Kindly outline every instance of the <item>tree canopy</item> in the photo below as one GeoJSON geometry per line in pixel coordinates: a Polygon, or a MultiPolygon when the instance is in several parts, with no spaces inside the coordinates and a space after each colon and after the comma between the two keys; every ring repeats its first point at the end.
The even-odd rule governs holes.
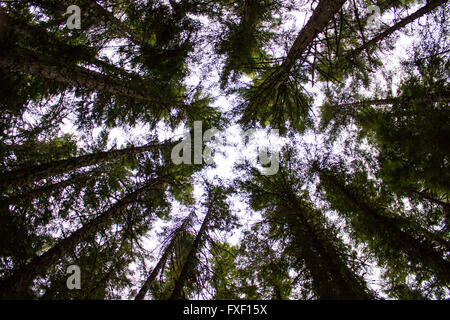
{"type": "Polygon", "coordinates": [[[119,1],[113,0],[0,0],[0,283],[0,299],[129,299],[177,300],[200,299],[237,300],[253,299],[296,300],[448,299],[450,295],[450,84],[450,6],[447,0],[368,1],[364,0],[215,0],[119,1]],[[68,279],[73,266],[81,273],[79,287],[70,287],[68,279]],[[266,134],[241,137],[241,150],[231,140],[243,130],[266,134]],[[74,28],[68,20],[79,19],[80,25],[74,28]]]}

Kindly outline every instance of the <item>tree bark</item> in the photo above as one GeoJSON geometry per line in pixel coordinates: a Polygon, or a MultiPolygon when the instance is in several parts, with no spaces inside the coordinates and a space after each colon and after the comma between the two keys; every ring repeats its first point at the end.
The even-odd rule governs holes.
{"type": "Polygon", "coordinates": [[[109,224],[113,218],[119,214],[131,204],[137,201],[139,195],[159,181],[155,180],[143,187],[127,195],[97,217],[93,219],[79,229],[74,232],[68,237],[61,240],[53,247],[41,255],[36,257],[29,263],[15,272],[10,276],[0,282],[0,298],[5,299],[16,299],[25,296],[27,291],[36,277],[45,273],[48,268],[56,264],[65,254],[90,237],[94,235],[109,224]]]}
{"type": "Polygon", "coordinates": [[[164,252],[160,259],[152,271],[136,296],[134,300],[143,300],[151,285],[156,278],[162,268],[166,264],[167,258],[168,260],[170,254],[172,253],[177,241],[177,239],[181,233],[185,231],[187,226],[192,220],[193,215],[191,213],[183,222],[181,226],[176,230],[169,244],[164,250],[164,252]]]}
{"type": "Polygon", "coordinates": [[[114,150],[84,155],[68,159],[52,161],[47,163],[17,169],[0,174],[0,190],[21,186],[34,181],[38,181],[45,178],[65,173],[84,167],[99,164],[125,156],[144,152],[156,149],[162,146],[159,144],[150,144],[150,145],[139,147],[131,147],[119,150],[114,150]]]}
{"type": "Polygon", "coordinates": [[[34,53],[26,49],[15,47],[17,48],[2,48],[0,55],[0,66],[11,71],[31,75],[49,80],[55,81],[69,86],[86,88],[96,92],[105,92],[113,95],[131,98],[163,106],[169,105],[161,100],[143,91],[131,87],[129,82],[78,66],[65,66],[60,62],[56,63],[54,62],[50,63],[41,58],[37,57],[34,53]]]}
{"type": "Polygon", "coordinates": [[[313,41],[323,30],[336,13],[337,14],[347,0],[320,0],[320,1],[313,13],[313,14],[304,28],[300,32],[288,53],[287,57],[279,68],[281,73],[289,73],[297,60],[301,58],[313,41]]]}
{"type": "Polygon", "coordinates": [[[332,106],[332,108],[340,109],[345,108],[356,108],[365,106],[376,105],[402,104],[409,103],[407,104],[428,103],[443,103],[450,102],[450,91],[445,91],[435,94],[429,94],[420,96],[404,97],[400,97],[381,99],[363,100],[355,102],[347,103],[340,104],[332,106]]]}
{"type": "Polygon", "coordinates": [[[271,92],[271,90],[276,89],[282,84],[289,75],[297,60],[303,56],[311,45],[313,41],[324,29],[335,14],[339,12],[346,0],[320,0],[311,17],[308,22],[298,35],[282,64],[274,69],[264,81],[258,87],[258,92],[255,96],[263,95],[266,92],[271,92]]]}
{"type": "Polygon", "coordinates": [[[201,247],[207,230],[209,226],[209,222],[213,216],[213,209],[209,208],[205,217],[203,221],[200,229],[195,239],[183,265],[180,275],[176,281],[175,280],[175,285],[170,297],[169,296],[169,300],[178,300],[183,299],[182,292],[186,281],[189,275],[192,271],[195,266],[195,260],[198,253],[201,247]]]}
{"type": "Polygon", "coordinates": [[[375,44],[412,22],[426,14],[430,12],[439,6],[447,2],[449,0],[429,0],[426,5],[409,16],[401,20],[400,22],[389,28],[360,47],[352,51],[349,55],[353,57],[358,55],[362,52],[368,49],[375,44]]]}

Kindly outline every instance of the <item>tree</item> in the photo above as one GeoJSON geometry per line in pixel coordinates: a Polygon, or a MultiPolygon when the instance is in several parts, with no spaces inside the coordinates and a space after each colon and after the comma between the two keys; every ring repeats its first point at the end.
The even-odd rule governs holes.
{"type": "Polygon", "coordinates": [[[293,128],[301,132],[305,130],[308,120],[309,104],[308,97],[303,93],[298,81],[289,77],[297,61],[302,59],[305,54],[318,34],[322,32],[325,27],[344,4],[346,0],[336,1],[321,0],[318,4],[308,22],[298,35],[282,63],[278,66],[264,71],[259,78],[254,80],[254,85],[243,92],[244,103],[235,110],[235,114],[243,114],[240,118],[240,122],[247,126],[254,125],[256,120],[265,127],[268,123],[281,129],[286,129],[286,121],[290,121],[293,128]]]}
{"type": "Polygon", "coordinates": [[[265,210],[265,220],[269,223],[271,230],[270,234],[287,242],[285,252],[293,258],[296,269],[300,270],[304,265],[307,274],[312,280],[312,290],[315,296],[322,299],[368,299],[372,296],[362,279],[352,269],[349,264],[349,256],[348,249],[337,237],[337,232],[331,227],[327,227],[326,219],[320,211],[314,208],[308,200],[308,193],[301,190],[301,182],[295,177],[291,152],[286,150],[284,167],[280,168],[280,173],[274,178],[262,176],[255,168],[252,172],[252,180],[243,181],[243,187],[250,195],[250,202],[254,210],[265,210]]]}
{"type": "Polygon", "coordinates": [[[388,37],[388,36],[404,27],[413,21],[421,17],[440,6],[447,2],[447,0],[431,0],[433,1],[428,1],[426,5],[407,17],[403,19],[399,22],[367,42],[362,46],[359,47],[350,53],[352,56],[356,56],[380,41],[388,37]]]}
{"type": "MultiPolygon", "coordinates": [[[[34,278],[42,274],[51,266],[56,264],[67,252],[96,234],[103,228],[112,224],[114,220],[130,206],[141,201],[145,203],[152,200],[151,208],[158,208],[158,199],[168,188],[174,195],[179,187],[175,183],[170,180],[177,176],[182,184],[182,178],[176,170],[171,172],[169,168],[159,167],[156,177],[154,172],[148,174],[154,176],[133,191],[126,194],[107,209],[99,214],[96,218],[91,219],[87,223],[67,237],[60,240],[48,250],[42,254],[34,258],[27,264],[4,279],[1,283],[3,297],[12,297],[19,298],[24,296],[34,278]],[[156,201],[152,198],[156,195],[156,201]]],[[[146,214],[153,214],[151,211],[146,214]]]]}
{"type": "Polygon", "coordinates": [[[423,228],[412,218],[386,209],[392,199],[382,194],[377,194],[375,185],[369,181],[364,172],[358,171],[352,174],[353,180],[348,174],[344,173],[337,167],[322,168],[317,162],[312,168],[320,175],[320,186],[326,192],[325,197],[330,203],[332,208],[345,217],[351,227],[352,238],[366,243],[370,251],[374,252],[380,264],[388,268],[388,273],[395,277],[402,273],[402,279],[406,277],[405,273],[416,272],[431,278],[435,277],[437,282],[448,283],[448,274],[449,262],[444,257],[444,253],[449,247],[448,239],[442,238],[423,228]]]}
{"type": "Polygon", "coordinates": [[[217,228],[227,220],[229,213],[228,206],[226,202],[227,198],[227,194],[231,191],[222,188],[210,185],[207,185],[207,199],[205,205],[206,213],[200,228],[195,237],[179,275],[175,282],[173,290],[168,300],[178,300],[183,298],[183,288],[186,284],[187,279],[191,276],[197,263],[197,256],[204,246],[208,231],[213,228],[217,228]]]}
{"type": "MultiPolygon", "coordinates": [[[[0,298],[5,299],[262,299],[448,299],[450,210],[448,162],[449,140],[449,1],[286,0],[172,0],[164,1],[80,0],[75,3],[65,0],[0,0],[0,255],[0,298]],[[269,176],[253,159],[235,164],[231,172],[221,168],[232,161],[231,142],[240,129],[264,129],[277,172],[269,176]],[[202,132],[194,131],[194,149],[186,139],[183,151],[199,156],[199,132],[206,141],[214,126],[227,136],[227,145],[214,147],[217,158],[228,157],[216,164],[175,164],[172,155],[175,145],[181,146],[180,134],[202,122],[202,132]],[[81,29],[71,28],[67,8],[75,4],[81,9],[81,29]],[[70,290],[68,267],[81,268],[81,290],[70,290]],[[369,9],[374,5],[380,16],[369,9]]],[[[251,157],[257,145],[262,168],[267,167],[259,134],[246,138],[243,154],[251,157]]]]}
{"type": "Polygon", "coordinates": [[[150,144],[146,146],[125,148],[121,150],[114,150],[92,154],[79,156],[74,158],[66,159],[18,169],[8,172],[2,173],[2,182],[0,185],[0,189],[4,189],[23,185],[27,183],[40,180],[50,176],[69,172],[76,169],[88,166],[96,165],[123,156],[131,156],[141,152],[145,152],[157,149],[160,144],[150,144]]]}
{"type": "Polygon", "coordinates": [[[171,255],[183,234],[187,232],[188,227],[192,224],[194,213],[192,212],[183,220],[180,226],[173,231],[170,241],[164,249],[161,257],[158,262],[152,270],[148,277],[142,286],[135,298],[135,300],[143,300],[147,292],[152,284],[155,280],[161,270],[165,265],[170,255],[171,255]]]}

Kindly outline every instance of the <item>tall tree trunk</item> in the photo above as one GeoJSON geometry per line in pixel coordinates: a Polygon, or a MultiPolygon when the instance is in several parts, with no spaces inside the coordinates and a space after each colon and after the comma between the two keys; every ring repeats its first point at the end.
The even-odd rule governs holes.
{"type": "Polygon", "coordinates": [[[377,210],[357,199],[353,193],[349,191],[346,187],[331,174],[320,168],[321,177],[329,180],[341,193],[345,198],[356,206],[360,210],[360,214],[366,214],[374,221],[387,237],[382,237],[378,234],[374,235],[380,238],[381,241],[396,241],[395,246],[400,248],[407,255],[409,260],[421,263],[424,267],[434,270],[436,277],[446,283],[450,283],[450,262],[444,259],[440,252],[435,250],[429,240],[419,241],[407,232],[401,229],[396,219],[391,217],[380,214],[377,210]]]}
{"type": "Polygon", "coordinates": [[[381,99],[363,100],[355,102],[347,103],[340,104],[332,106],[332,108],[340,109],[347,108],[356,108],[365,106],[378,105],[403,104],[432,103],[441,103],[450,102],[450,91],[443,91],[443,92],[418,96],[404,97],[400,96],[400,97],[381,99]]]}
{"type": "Polygon", "coordinates": [[[17,195],[0,198],[0,208],[4,208],[12,204],[15,204],[34,199],[43,194],[48,194],[55,191],[76,183],[84,182],[94,175],[102,171],[102,168],[96,168],[96,169],[74,175],[67,179],[56,183],[49,184],[27,191],[21,193],[17,195]]]}
{"type": "Polygon", "coordinates": [[[315,39],[324,29],[333,17],[342,7],[346,0],[320,0],[311,17],[308,22],[298,35],[282,64],[273,70],[269,76],[258,86],[258,92],[255,96],[268,92],[279,87],[289,75],[290,72],[298,59],[302,58],[315,39]]]}
{"type": "Polygon", "coordinates": [[[302,57],[315,38],[321,33],[336,13],[337,14],[347,0],[320,0],[311,17],[305,27],[301,30],[294,43],[289,51],[287,56],[283,63],[279,68],[281,73],[289,73],[296,61],[302,57]]]}
{"type": "Polygon", "coordinates": [[[197,235],[187,256],[180,274],[177,280],[176,279],[174,288],[168,300],[178,300],[183,299],[182,292],[183,292],[183,288],[188,277],[192,271],[195,266],[196,257],[200,250],[202,246],[204,239],[206,233],[209,226],[209,222],[213,216],[213,209],[209,208],[205,217],[203,221],[200,229],[197,235]]]}
{"type": "Polygon", "coordinates": [[[37,57],[34,53],[26,49],[15,47],[17,48],[3,48],[0,52],[0,66],[11,71],[22,73],[61,83],[70,86],[86,88],[96,92],[104,92],[118,96],[132,98],[162,106],[169,106],[170,104],[149,94],[143,90],[132,88],[129,82],[78,66],[66,66],[61,62],[55,62],[50,63],[41,58],[37,57]]]}
{"type": "Polygon", "coordinates": [[[132,147],[119,150],[114,150],[84,155],[68,159],[52,161],[47,163],[17,169],[0,174],[0,190],[21,186],[34,181],[38,181],[45,178],[65,173],[84,167],[99,164],[119,158],[124,156],[131,155],[156,149],[162,145],[158,144],[150,144],[150,145],[139,147],[132,147]]]}
{"type": "Polygon", "coordinates": [[[181,226],[176,230],[170,242],[164,250],[164,252],[160,259],[152,271],[136,296],[134,300],[143,300],[151,285],[156,278],[160,271],[166,263],[167,260],[174,249],[178,238],[180,234],[186,230],[187,226],[191,223],[193,216],[192,212],[183,222],[181,226]]]}
{"type": "Polygon", "coordinates": [[[313,285],[319,298],[327,300],[346,299],[358,300],[363,299],[372,299],[373,297],[369,292],[363,281],[357,278],[347,265],[333,244],[319,236],[313,225],[308,220],[302,210],[294,209],[290,209],[297,211],[296,220],[290,220],[291,230],[299,229],[294,224],[299,224],[304,233],[297,241],[301,241],[303,243],[302,247],[306,253],[304,257],[305,264],[311,273],[313,281],[313,285]]]}
{"type": "Polygon", "coordinates": [[[4,21],[9,26],[10,30],[12,29],[31,39],[39,41],[44,46],[50,46],[60,52],[67,53],[86,63],[94,65],[106,72],[113,72],[117,75],[121,76],[122,80],[136,78],[137,76],[106,62],[96,58],[97,52],[92,48],[84,46],[74,46],[64,42],[50,34],[46,29],[35,25],[31,25],[15,18],[11,12],[7,13],[3,8],[0,8],[0,20],[4,21]]]}
{"type": "Polygon", "coordinates": [[[15,272],[10,276],[0,282],[0,298],[7,299],[21,298],[25,296],[33,281],[38,276],[44,274],[49,267],[56,265],[61,258],[68,252],[84,241],[98,232],[103,228],[109,225],[114,217],[118,215],[131,204],[137,201],[138,197],[146,190],[158,183],[158,179],[127,195],[97,217],[93,219],[67,237],[61,240],[53,247],[41,255],[36,257],[29,263],[15,272]]]}
{"type": "Polygon", "coordinates": [[[449,0],[429,0],[426,5],[409,16],[401,20],[400,22],[389,28],[360,47],[354,50],[350,53],[350,57],[354,57],[360,54],[364,51],[368,49],[375,44],[384,39],[393,33],[399,30],[405,26],[428,13],[436,8],[441,5],[447,2],[449,0]]]}

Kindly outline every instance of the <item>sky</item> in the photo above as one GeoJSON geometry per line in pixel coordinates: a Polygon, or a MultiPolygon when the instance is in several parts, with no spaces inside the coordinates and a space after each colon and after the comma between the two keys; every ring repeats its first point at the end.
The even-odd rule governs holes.
{"type": "MultiPolygon", "coordinates": [[[[257,136],[247,146],[243,144],[241,131],[238,125],[232,125],[223,133],[226,138],[227,145],[220,148],[220,152],[216,153],[215,159],[216,167],[205,170],[204,174],[211,182],[219,178],[227,181],[231,181],[239,176],[238,172],[233,167],[241,157],[245,156],[255,160],[257,156],[256,149],[262,146],[270,146],[274,151],[279,150],[286,140],[275,135],[267,135],[267,132],[258,132],[257,136]]],[[[119,146],[123,146],[131,136],[141,140],[144,145],[146,143],[141,138],[146,134],[148,129],[145,124],[134,128],[127,132],[119,128],[112,129],[109,138],[109,148],[116,140],[119,146]]],[[[403,35],[396,44],[396,48],[393,55],[386,56],[385,62],[388,69],[395,70],[399,67],[400,59],[406,56],[414,39],[403,35]]],[[[248,228],[253,224],[261,220],[260,214],[251,212],[246,204],[238,197],[234,197],[232,203],[233,211],[237,213],[244,228],[248,228]]],[[[209,76],[207,85],[213,85],[212,94],[218,98],[213,105],[224,111],[230,110],[232,106],[232,97],[225,96],[218,88],[219,76],[216,68],[209,76]]],[[[157,235],[168,222],[158,221],[144,243],[146,248],[150,251],[158,252],[160,242],[157,235]]],[[[292,20],[286,22],[283,28],[288,29],[295,29],[297,34],[307,21],[310,13],[306,14],[301,10],[292,14],[292,20]]],[[[158,135],[162,141],[172,136],[179,136],[185,135],[185,129],[181,127],[171,133],[163,124],[158,129],[158,135]]],[[[200,81],[200,73],[199,66],[191,66],[192,74],[186,81],[187,86],[196,86],[200,81]]],[[[68,118],[60,128],[63,133],[79,134],[74,121],[68,118]]],[[[315,113],[318,114],[318,109],[324,98],[320,93],[320,87],[309,87],[307,91],[317,93],[314,107],[315,113]]],[[[241,231],[237,230],[226,239],[233,245],[237,245],[241,236],[241,231]]],[[[173,211],[173,216],[182,216],[187,214],[186,208],[182,208],[179,204],[174,204],[173,211]]],[[[194,194],[198,200],[203,196],[203,188],[201,183],[196,183],[194,194]]],[[[310,133],[302,136],[303,141],[314,144],[318,136],[310,133]]],[[[370,278],[377,282],[381,269],[373,268],[370,278]]],[[[394,86],[393,90],[396,90],[395,85],[401,81],[400,72],[395,72],[394,86]]],[[[104,50],[105,55],[113,58],[113,50],[104,50]]],[[[284,55],[284,50],[280,48],[274,52],[280,56],[284,55]]],[[[93,132],[94,137],[100,133],[101,128],[96,128],[93,132]]],[[[343,146],[338,144],[334,151],[338,153],[343,146]]],[[[374,289],[378,289],[377,283],[370,284],[374,289]]],[[[384,17],[383,21],[389,23],[390,17],[384,17]]],[[[147,269],[155,262],[149,261],[147,269]]],[[[380,82],[383,79],[378,75],[380,82]]],[[[200,222],[203,217],[199,215],[200,222]]],[[[411,12],[416,9],[412,7],[411,12]]]]}

